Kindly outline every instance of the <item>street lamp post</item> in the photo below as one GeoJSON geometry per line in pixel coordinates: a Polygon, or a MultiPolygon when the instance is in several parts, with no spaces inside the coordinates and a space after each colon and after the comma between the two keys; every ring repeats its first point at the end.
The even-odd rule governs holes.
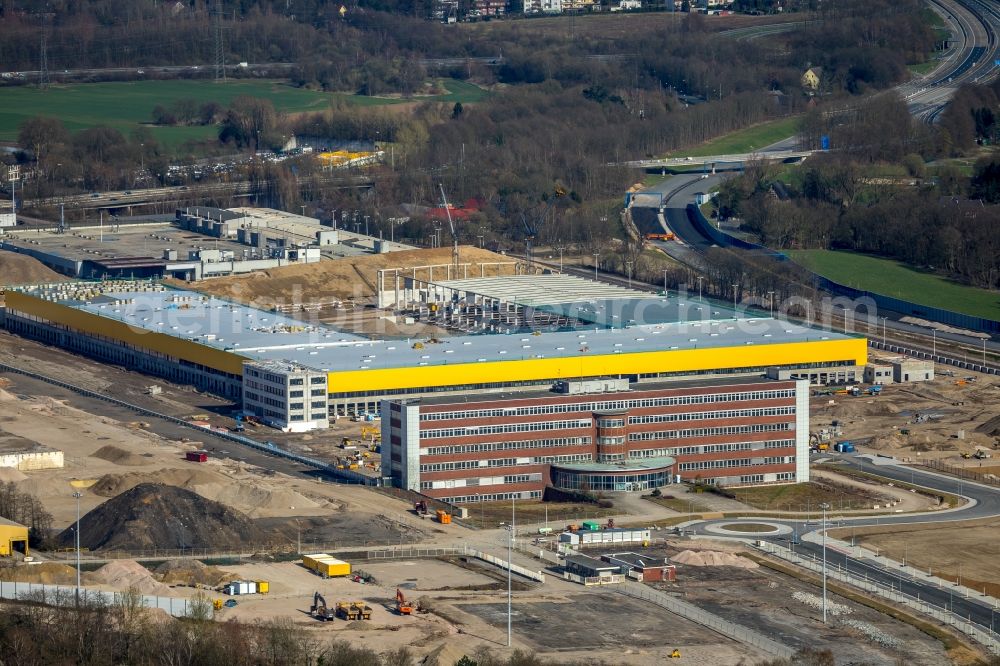
{"type": "Polygon", "coordinates": [[[823,529],[822,552],[823,557],[822,576],[822,611],[824,624],[827,623],[827,535],[827,511],[830,505],[824,502],[821,506],[823,518],[822,529],[823,529]]]}
{"type": "Polygon", "coordinates": [[[739,284],[733,284],[734,292],[733,291],[734,309],[734,316],[738,308],[738,304],[737,302],[738,296],[738,290],[739,284]]]}
{"type": "Polygon", "coordinates": [[[702,286],[703,276],[698,276],[697,278],[699,290],[699,301],[703,300],[702,297],[702,286]]]}
{"type": "Polygon", "coordinates": [[[936,358],[936,329],[932,329],[932,356],[936,358]]]}
{"type": "Polygon", "coordinates": [[[598,277],[598,266],[599,252],[594,252],[593,255],[595,259],[594,266],[595,281],[597,281],[598,277]]]}
{"type": "Polygon", "coordinates": [[[632,269],[633,261],[625,261],[628,283],[628,288],[631,289],[631,285],[632,269]]]}
{"type": "Polygon", "coordinates": [[[77,491],[72,494],[76,501],[77,517],[76,521],[75,538],[76,562],[76,602],[79,606],[81,585],[81,568],[80,523],[80,500],[83,494],[77,491]]]}
{"type": "Polygon", "coordinates": [[[664,269],[663,271],[664,277],[664,296],[666,297],[668,296],[667,289],[667,279],[668,269],[664,269]]]}
{"type": "Polygon", "coordinates": [[[882,338],[883,348],[886,344],[886,325],[887,317],[880,317],[882,320],[882,338]]]}

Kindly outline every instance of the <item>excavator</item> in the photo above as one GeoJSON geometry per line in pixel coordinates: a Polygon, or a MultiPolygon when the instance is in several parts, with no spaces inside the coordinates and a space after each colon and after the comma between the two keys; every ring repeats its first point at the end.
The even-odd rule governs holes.
{"type": "Polygon", "coordinates": [[[401,615],[411,615],[414,609],[407,601],[401,589],[397,588],[396,595],[396,610],[401,615]]]}
{"type": "Polygon", "coordinates": [[[317,619],[321,621],[331,621],[335,619],[334,611],[328,607],[324,597],[317,591],[314,595],[313,603],[310,609],[310,614],[317,619]]]}

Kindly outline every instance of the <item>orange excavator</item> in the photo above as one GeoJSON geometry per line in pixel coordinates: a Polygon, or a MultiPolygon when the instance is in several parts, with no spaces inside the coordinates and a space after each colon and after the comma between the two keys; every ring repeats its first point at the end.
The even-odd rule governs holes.
{"type": "Polygon", "coordinates": [[[396,595],[396,610],[401,615],[411,615],[413,612],[413,608],[407,601],[402,591],[397,588],[396,595]]]}

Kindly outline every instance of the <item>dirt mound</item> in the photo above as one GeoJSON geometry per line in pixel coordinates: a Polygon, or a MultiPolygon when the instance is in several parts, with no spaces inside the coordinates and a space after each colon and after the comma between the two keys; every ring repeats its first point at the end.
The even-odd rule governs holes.
{"type": "Polygon", "coordinates": [[[982,433],[991,436],[1000,436],[1000,414],[988,420],[976,428],[974,432],[982,433]]]}
{"type": "Polygon", "coordinates": [[[0,286],[52,282],[64,282],[71,281],[71,279],[50,269],[33,257],[0,249],[0,286]]]}
{"type": "Polygon", "coordinates": [[[72,567],[64,564],[49,562],[36,564],[24,565],[13,567],[0,567],[0,581],[70,585],[76,583],[76,570],[72,567]]]}
{"type": "Polygon", "coordinates": [[[672,562],[685,565],[702,567],[707,566],[724,566],[748,569],[754,569],[760,567],[756,562],[734,554],[715,551],[698,551],[686,550],[670,558],[672,562]]]}
{"type": "MultiPolygon", "coordinates": [[[[247,516],[186,489],[160,484],[142,483],[102,504],[83,517],[80,532],[83,546],[91,550],[112,549],[134,550],[151,549],[208,548],[219,549],[241,546],[263,540],[264,534],[247,516]]],[[[58,535],[58,541],[65,545],[72,544],[74,537],[72,531],[68,529],[58,535]]]]}
{"type": "Polygon", "coordinates": [[[462,649],[450,642],[445,642],[425,656],[421,662],[422,666],[452,666],[466,656],[466,651],[462,649]]]}
{"type": "Polygon", "coordinates": [[[92,454],[91,457],[99,458],[119,465],[128,466],[140,466],[148,463],[149,461],[141,456],[112,445],[107,445],[102,447],[92,454]]]}
{"type": "Polygon", "coordinates": [[[304,509],[319,508],[321,504],[295,491],[254,481],[234,480],[218,471],[200,469],[170,469],[154,473],[133,472],[122,474],[108,474],[101,477],[90,489],[95,494],[106,497],[113,497],[144,483],[158,483],[191,490],[206,499],[215,501],[251,515],[259,515],[259,510],[304,509]]]}
{"type": "Polygon", "coordinates": [[[6,483],[11,482],[15,483],[26,480],[28,476],[13,467],[0,467],[0,482],[6,483]]]}
{"type": "MultiPolygon", "coordinates": [[[[209,279],[198,283],[195,288],[202,292],[242,302],[255,301],[256,306],[280,301],[285,303],[296,294],[308,294],[308,299],[322,301],[374,298],[374,287],[378,269],[411,267],[451,263],[451,248],[412,250],[339,259],[304,265],[293,265],[239,276],[209,279]]],[[[485,263],[510,262],[512,258],[470,246],[461,246],[459,260],[463,263],[485,263]]],[[[487,267],[486,275],[496,274],[497,266],[487,267]]],[[[178,281],[175,285],[191,288],[189,284],[178,281]]],[[[513,266],[506,266],[507,273],[513,274],[513,266]]],[[[470,269],[470,274],[478,275],[480,271],[470,269]]]]}
{"type": "MultiPolygon", "coordinates": [[[[191,488],[201,495],[227,505],[231,505],[251,507],[255,509],[295,509],[318,508],[320,504],[292,490],[280,489],[272,489],[241,483],[230,483],[217,487],[210,487],[206,485],[199,485],[191,488]]],[[[255,511],[249,511],[253,516],[255,511]]]]}
{"type": "Polygon", "coordinates": [[[162,595],[170,591],[169,587],[157,581],[151,572],[140,564],[132,560],[116,560],[105,565],[96,571],[86,574],[85,578],[87,583],[105,585],[123,590],[134,588],[145,594],[162,595]]]}
{"type": "Polygon", "coordinates": [[[168,560],[155,569],[155,574],[162,583],[170,585],[200,585],[215,587],[236,578],[234,574],[196,560],[168,560]]]}
{"type": "Polygon", "coordinates": [[[131,472],[123,474],[105,474],[89,489],[96,494],[105,497],[114,497],[143,483],[156,483],[180,487],[193,490],[199,485],[222,484],[229,482],[226,476],[219,473],[207,470],[197,469],[167,469],[155,473],[137,472],[131,472]]]}

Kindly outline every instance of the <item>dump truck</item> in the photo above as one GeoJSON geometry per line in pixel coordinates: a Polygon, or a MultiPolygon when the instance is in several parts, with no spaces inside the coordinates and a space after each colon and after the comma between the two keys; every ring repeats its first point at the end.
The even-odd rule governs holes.
{"type": "Polygon", "coordinates": [[[363,602],[361,601],[355,601],[350,604],[359,612],[360,619],[365,620],[371,620],[372,608],[363,602]]]}
{"type": "Polygon", "coordinates": [[[336,611],[337,616],[343,619],[351,621],[358,620],[360,616],[359,610],[350,602],[337,602],[336,611]]]}
{"type": "Polygon", "coordinates": [[[324,578],[338,577],[343,576],[349,576],[351,572],[351,567],[349,563],[343,561],[326,554],[321,553],[317,554],[302,555],[302,565],[324,578]]]}
{"type": "Polygon", "coordinates": [[[324,598],[318,591],[314,593],[313,603],[310,609],[310,614],[318,620],[323,621],[330,621],[336,618],[331,610],[328,606],[324,598]]]}

